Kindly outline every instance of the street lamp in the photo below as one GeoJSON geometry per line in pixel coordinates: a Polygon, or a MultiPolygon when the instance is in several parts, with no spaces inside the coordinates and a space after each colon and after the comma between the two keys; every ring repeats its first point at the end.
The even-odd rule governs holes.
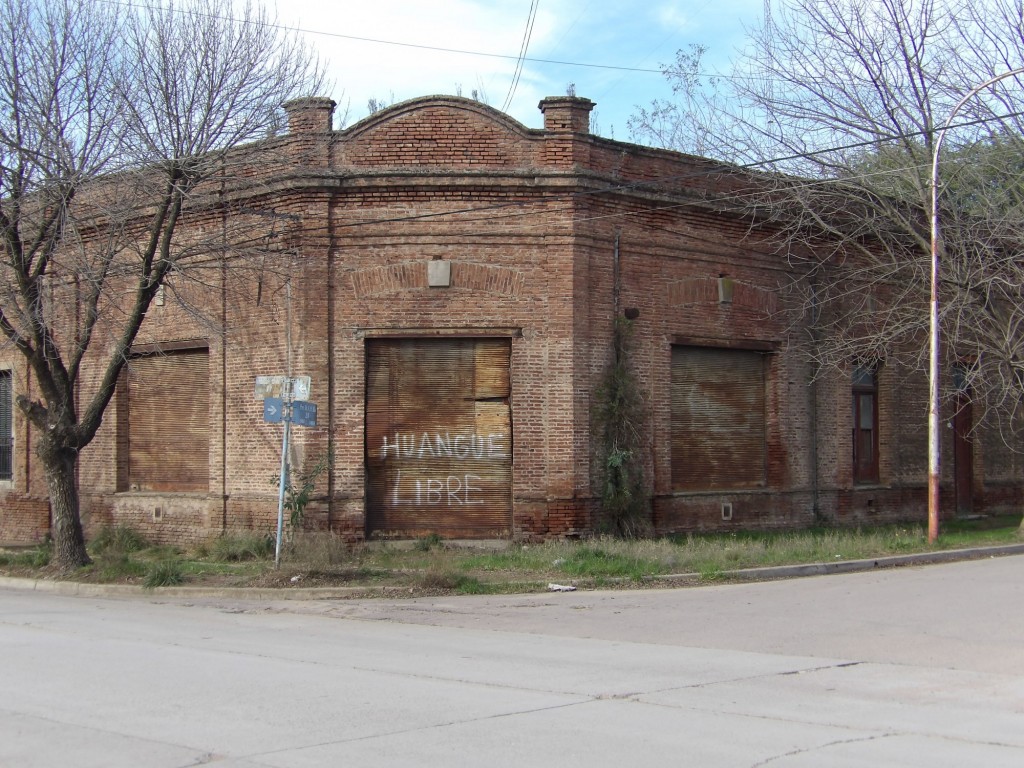
{"type": "Polygon", "coordinates": [[[930,305],[929,436],[928,521],[928,541],[933,544],[938,538],[939,504],[939,455],[940,451],[939,430],[939,324],[938,303],[939,239],[938,186],[938,165],[940,151],[945,134],[957,113],[966,102],[981,91],[999,81],[1009,77],[1024,73],[1024,67],[1020,67],[995,76],[976,86],[957,103],[950,113],[943,127],[939,130],[933,153],[931,173],[931,301],[930,305]]]}

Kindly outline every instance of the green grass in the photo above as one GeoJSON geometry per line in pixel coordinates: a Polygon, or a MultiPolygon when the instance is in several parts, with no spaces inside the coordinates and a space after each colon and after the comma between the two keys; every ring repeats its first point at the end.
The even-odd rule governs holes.
{"type": "Polygon", "coordinates": [[[244,532],[225,534],[215,538],[206,543],[198,552],[201,556],[217,562],[242,562],[252,560],[261,560],[273,557],[275,552],[275,538],[267,534],[260,534],[244,532]]]}
{"type": "Polygon", "coordinates": [[[720,581],[724,579],[725,575],[721,568],[713,564],[709,564],[700,569],[699,576],[701,582],[709,582],[720,581]]]}
{"type": "Polygon", "coordinates": [[[178,585],[184,583],[185,577],[182,563],[176,560],[168,559],[152,563],[146,571],[143,586],[148,589],[178,585]]]}
{"type": "Polygon", "coordinates": [[[414,547],[417,551],[428,552],[437,547],[443,546],[443,539],[439,534],[433,533],[416,541],[414,547]]]}
{"type": "Polygon", "coordinates": [[[601,546],[581,545],[567,557],[557,562],[557,567],[561,572],[571,576],[599,578],[623,578],[637,580],[664,572],[664,565],[656,559],[638,553],[626,551],[622,552],[613,551],[612,545],[619,543],[613,539],[603,539],[601,546]]]}
{"type": "MultiPolygon", "coordinates": [[[[299,533],[285,543],[280,571],[273,567],[274,538],[266,535],[247,533],[222,535],[189,552],[150,544],[125,526],[102,530],[89,545],[95,563],[75,573],[74,578],[100,582],[142,584],[152,588],[183,583],[203,585],[277,587],[356,586],[377,594],[485,594],[543,590],[551,582],[587,587],[637,585],[665,576],[687,576],[692,583],[711,583],[727,579],[733,570],[789,564],[833,562],[959,548],[1022,542],[1019,515],[943,522],[939,543],[929,546],[924,525],[894,525],[866,528],[820,528],[798,531],[774,531],[697,534],[630,540],[596,537],[579,541],[555,540],[539,543],[502,542],[476,546],[451,544],[434,535],[408,542],[371,542],[354,546],[326,533],[299,533]]],[[[0,551],[0,573],[53,578],[47,569],[50,548],[42,546],[26,550],[0,551]]]]}
{"type": "Polygon", "coordinates": [[[414,583],[423,589],[429,591],[454,592],[460,594],[485,594],[495,592],[494,588],[475,577],[460,573],[455,573],[448,571],[428,571],[417,578],[414,583]]]}
{"type": "Polygon", "coordinates": [[[725,579],[729,571],[779,565],[865,559],[943,549],[1021,542],[1019,515],[975,521],[947,521],[938,545],[928,545],[924,525],[901,525],[846,529],[821,528],[791,532],[740,532],[725,534],[694,534],[654,539],[624,540],[601,537],[578,542],[552,541],[536,544],[510,543],[495,551],[431,544],[427,547],[419,542],[403,547],[394,542],[367,546],[352,555],[365,565],[394,574],[435,570],[449,573],[460,572],[504,590],[511,584],[538,583],[567,580],[586,585],[647,581],[655,577],[692,574],[704,582],[725,579]]]}
{"type": "Polygon", "coordinates": [[[108,552],[115,552],[128,553],[141,551],[149,547],[149,542],[131,526],[122,524],[117,526],[104,526],[89,543],[89,549],[94,554],[102,554],[108,552]]]}
{"type": "Polygon", "coordinates": [[[95,557],[93,565],[89,566],[95,573],[97,580],[105,583],[124,582],[131,582],[145,575],[149,566],[145,561],[131,556],[125,553],[117,553],[109,556],[95,557]]]}
{"type": "MultiPolygon", "coordinates": [[[[295,534],[284,549],[283,558],[290,562],[300,562],[312,569],[329,569],[347,565],[351,560],[349,549],[339,537],[323,533],[309,532],[295,534]]],[[[273,540],[271,539],[271,556],[273,553],[273,540]]]]}
{"type": "Polygon", "coordinates": [[[49,565],[51,554],[51,547],[47,544],[41,544],[30,549],[12,551],[8,552],[0,551],[0,567],[34,569],[44,568],[49,565]]]}

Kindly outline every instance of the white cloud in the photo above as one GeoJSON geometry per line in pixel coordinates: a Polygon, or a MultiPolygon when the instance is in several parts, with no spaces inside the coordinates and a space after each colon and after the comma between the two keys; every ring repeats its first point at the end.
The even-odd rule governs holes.
{"type": "MultiPolygon", "coordinates": [[[[336,86],[331,96],[340,103],[339,110],[350,104],[350,123],[365,116],[369,98],[398,101],[438,93],[454,94],[460,85],[464,96],[481,88],[492,106],[501,108],[509,91],[532,0],[334,0],[276,0],[280,21],[311,31],[309,40],[329,63],[336,86]],[[508,58],[431,50],[441,48],[497,54],[508,58]]],[[[695,41],[717,47],[715,39],[737,33],[741,20],[749,23],[763,6],[763,0],[662,0],[656,3],[630,3],[619,0],[541,0],[527,54],[531,58],[653,69],[673,58],[675,50],[695,41]]],[[[600,124],[606,129],[614,125],[617,138],[626,138],[625,121],[635,104],[646,103],[652,98],[671,96],[659,74],[526,61],[508,113],[531,128],[543,124],[536,104],[542,97],[564,94],[569,83],[575,83],[577,95],[597,100],[600,124]]]]}
{"type": "Polygon", "coordinates": [[[654,15],[664,31],[686,32],[694,27],[694,19],[693,12],[696,8],[693,3],[682,4],[671,2],[658,5],[654,11],[654,15]]]}
{"type": "MultiPolygon", "coordinates": [[[[515,71],[515,59],[490,56],[478,56],[434,50],[441,48],[516,56],[519,52],[530,3],[511,0],[447,0],[443,2],[417,2],[413,0],[376,0],[370,3],[326,5],[317,0],[289,0],[278,5],[279,20],[313,32],[308,38],[329,62],[332,78],[336,80],[335,100],[350,102],[353,119],[365,116],[367,99],[400,100],[436,93],[454,93],[460,85],[464,95],[482,87],[492,105],[501,107],[515,71]]],[[[540,10],[534,25],[530,48],[540,45],[554,33],[558,21],[550,11],[540,10]]],[[[533,87],[533,75],[524,70],[519,87],[529,94],[533,87]]]]}

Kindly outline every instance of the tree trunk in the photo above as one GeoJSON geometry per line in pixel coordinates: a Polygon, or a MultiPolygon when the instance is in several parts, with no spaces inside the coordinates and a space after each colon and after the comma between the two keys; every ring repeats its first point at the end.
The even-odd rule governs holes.
{"type": "Polygon", "coordinates": [[[53,547],[53,564],[62,571],[74,570],[91,562],[86,550],[84,536],[80,518],[79,499],[75,472],[77,456],[74,450],[41,445],[39,453],[44,465],[51,507],[53,547]]]}

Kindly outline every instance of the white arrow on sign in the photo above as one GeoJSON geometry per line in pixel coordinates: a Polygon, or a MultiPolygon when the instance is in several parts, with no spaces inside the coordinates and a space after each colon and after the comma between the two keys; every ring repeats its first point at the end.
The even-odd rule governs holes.
{"type": "Polygon", "coordinates": [[[282,421],[284,409],[284,403],[278,398],[265,398],[263,402],[264,406],[264,422],[276,423],[282,421]]]}
{"type": "Polygon", "coordinates": [[[298,400],[303,401],[308,400],[310,393],[311,381],[311,377],[307,376],[302,376],[291,379],[290,395],[293,400],[298,400]]]}
{"type": "Polygon", "coordinates": [[[303,376],[291,378],[281,375],[273,376],[257,376],[255,380],[255,399],[277,398],[299,400],[308,400],[311,389],[311,377],[303,376]]]}

